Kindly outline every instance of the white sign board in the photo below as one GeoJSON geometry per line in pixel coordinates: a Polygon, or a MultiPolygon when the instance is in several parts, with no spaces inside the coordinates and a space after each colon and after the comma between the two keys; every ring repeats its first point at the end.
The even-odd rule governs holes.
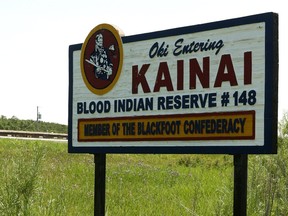
{"type": "Polygon", "coordinates": [[[87,37],[84,43],[70,46],[69,55],[69,152],[106,153],[276,153],[277,147],[278,59],[278,17],[274,12],[247,17],[138,35],[121,37],[112,25],[102,24],[94,28],[87,37]]]}

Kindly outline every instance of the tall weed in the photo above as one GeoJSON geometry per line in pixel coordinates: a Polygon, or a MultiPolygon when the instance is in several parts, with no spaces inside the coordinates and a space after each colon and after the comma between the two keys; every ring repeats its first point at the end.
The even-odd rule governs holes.
{"type": "Polygon", "coordinates": [[[276,215],[288,215],[288,209],[287,205],[288,201],[288,181],[287,177],[288,171],[288,143],[287,139],[279,138],[278,143],[278,155],[257,155],[249,157],[249,168],[248,191],[248,211],[249,215],[253,215],[257,216],[261,215],[265,216],[276,215]]]}
{"type": "Polygon", "coordinates": [[[1,215],[30,215],[30,208],[34,203],[35,196],[38,196],[37,192],[38,182],[38,175],[41,164],[41,161],[44,155],[43,147],[38,146],[34,146],[32,151],[25,151],[18,155],[11,158],[8,157],[3,159],[2,167],[3,175],[2,183],[3,185],[0,189],[0,211],[1,215]],[[27,154],[31,156],[27,157],[27,154]]]}

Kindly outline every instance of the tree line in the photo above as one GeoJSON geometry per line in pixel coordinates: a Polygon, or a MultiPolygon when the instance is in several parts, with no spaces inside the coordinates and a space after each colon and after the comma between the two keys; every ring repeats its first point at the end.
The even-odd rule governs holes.
{"type": "Polygon", "coordinates": [[[39,121],[31,120],[21,120],[16,117],[17,116],[12,116],[11,118],[7,118],[6,116],[1,115],[0,118],[0,130],[8,130],[27,131],[44,132],[63,133],[67,134],[68,132],[68,126],[66,125],[55,123],[39,121]]]}

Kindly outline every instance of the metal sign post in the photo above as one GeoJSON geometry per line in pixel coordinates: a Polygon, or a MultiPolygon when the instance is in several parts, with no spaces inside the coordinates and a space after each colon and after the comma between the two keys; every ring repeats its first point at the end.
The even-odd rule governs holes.
{"type": "Polygon", "coordinates": [[[105,188],[106,168],[106,154],[94,154],[95,170],[95,175],[94,202],[94,215],[100,216],[104,216],[105,214],[105,188]]]}
{"type": "Polygon", "coordinates": [[[247,214],[247,169],[248,155],[246,154],[241,154],[237,155],[234,155],[234,196],[233,215],[236,216],[246,216],[247,214]]]}

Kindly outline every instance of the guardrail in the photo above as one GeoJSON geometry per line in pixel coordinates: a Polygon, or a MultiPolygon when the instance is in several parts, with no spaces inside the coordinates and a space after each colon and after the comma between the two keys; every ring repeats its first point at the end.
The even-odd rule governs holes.
{"type": "Polygon", "coordinates": [[[0,136],[15,137],[35,138],[52,139],[60,139],[67,140],[68,136],[67,134],[59,133],[55,133],[41,132],[23,131],[5,130],[0,130],[0,136]]]}

